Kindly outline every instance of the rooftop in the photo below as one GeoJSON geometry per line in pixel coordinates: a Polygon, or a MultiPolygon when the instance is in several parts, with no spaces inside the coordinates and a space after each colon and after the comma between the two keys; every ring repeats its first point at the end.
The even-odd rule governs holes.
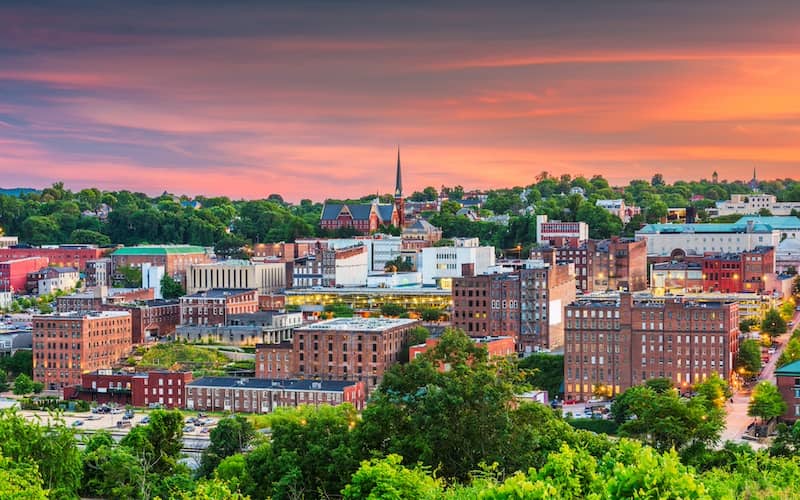
{"type": "Polygon", "coordinates": [[[185,296],[187,298],[221,298],[229,296],[241,295],[250,292],[254,291],[254,289],[230,289],[217,288],[204,291],[198,292],[194,294],[185,296]]]}
{"type": "Polygon", "coordinates": [[[767,225],[777,230],[790,229],[800,229],[800,218],[793,216],[742,216],[735,224],[745,226],[749,221],[753,221],[755,225],[762,224],[767,225]]]}
{"type": "Polygon", "coordinates": [[[795,361],[775,370],[775,376],[800,376],[800,360],[795,361]]]}
{"type": "Polygon", "coordinates": [[[119,248],[111,255],[118,256],[155,255],[182,254],[204,254],[205,250],[203,247],[187,245],[143,245],[141,246],[119,248]]]}
{"type": "Polygon", "coordinates": [[[346,388],[354,385],[358,382],[353,381],[311,380],[281,380],[249,378],[221,377],[205,377],[188,383],[187,387],[209,387],[232,388],[267,389],[282,389],[292,391],[309,391],[311,390],[329,392],[341,392],[346,388]]]}
{"type": "Polygon", "coordinates": [[[310,330],[321,331],[352,331],[381,332],[393,328],[411,325],[417,323],[419,320],[410,319],[388,318],[368,318],[354,317],[352,318],[337,318],[316,323],[298,328],[296,331],[305,331],[310,330]]]}
{"type": "Polygon", "coordinates": [[[44,314],[34,315],[34,318],[67,319],[99,318],[130,317],[130,313],[126,311],[71,311],[69,312],[59,312],[48,314],[44,314]]]}
{"type": "Polygon", "coordinates": [[[226,260],[219,260],[214,262],[197,264],[192,266],[196,268],[207,267],[220,267],[224,266],[235,267],[252,267],[260,265],[286,265],[283,263],[278,261],[272,262],[268,262],[260,261],[256,262],[240,259],[230,259],[226,260]]]}

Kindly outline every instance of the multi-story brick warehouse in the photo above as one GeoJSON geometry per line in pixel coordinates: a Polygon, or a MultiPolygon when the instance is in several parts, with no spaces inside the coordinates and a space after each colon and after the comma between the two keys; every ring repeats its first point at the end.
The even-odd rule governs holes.
{"type": "Polygon", "coordinates": [[[576,288],[584,293],[591,293],[595,291],[619,290],[632,292],[647,290],[647,257],[645,240],[638,241],[627,238],[614,237],[604,240],[588,240],[578,245],[555,247],[543,247],[532,250],[531,258],[548,260],[549,254],[555,253],[557,261],[571,262],[575,265],[576,288]]]}
{"type": "Polygon", "coordinates": [[[739,253],[721,253],[705,255],[702,262],[703,268],[703,287],[704,291],[728,293],[749,292],[762,292],[766,289],[767,277],[775,272],[775,252],[773,247],[759,246],[752,250],[739,253]]]}
{"type": "Polygon", "coordinates": [[[63,245],[56,247],[48,247],[44,248],[36,247],[22,247],[0,248],[0,261],[35,257],[44,258],[53,266],[60,266],[64,267],[69,266],[74,267],[81,271],[85,270],[88,261],[100,258],[106,250],[89,245],[63,245]]]}
{"type": "Polygon", "coordinates": [[[204,411],[221,411],[243,413],[269,413],[280,407],[296,407],[302,405],[311,405],[317,407],[324,405],[335,406],[344,403],[350,403],[358,410],[363,410],[366,399],[366,393],[364,382],[357,381],[283,380],[272,380],[253,378],[207,377],[192,382],[187,385],[185,395],[186,409],[204,411]]]}
{"type": "Polygon", "coordinates": [[[453,279],[453,325],[464,330],[469,336],[480,337],[488,335],[510,336],[514,338],[520,351],[532,351],[538,349],[551,349],[563,345],[563,306],[575,299],[574,267],[570,264],[527,260],[518,271],[480,275],[453,279]]]}
{"type": "Polygon", "coordinates": [[[185,284],[185,275],[191,265],[210,263],[211,259],[204,248],[196,246],[180,245],[164,245],[160,246],[140,246],[121,248],[117,249],[111,256],[114,270],[122,266],[141,268],[142,264],[149,264],[153,266],[163,266],[166,275],[178,280],[185,284]]]}
{"type": "Polygon", "coordinates": [[[128,373],[114,372],[110,370],[99,370],[82,374],[80,385],[64,388],[64,399],[78,399],[91,402],[104,403],[116,403],[120,405],[131,405],[137,407],[147,407],[154,403],[167,408],[185,408],[184,398],[186,385],[192,381],[192,372],[153,371],[145,373],[128,373]]]}
{"type": "Polygon", "coordinates": [[[597,393],[612,396],[649,379],[663,377],[671,379],[676,386],[683,391],[704,380],[713,372],[730,381],[735,356],[738,351],[738,304],[731,302],[702,302],[678,298],[634,298],[628,293],[581,298],[565,308],[566,323],[565,348],[565,399],[587,400],[597,393]]]}
{"type": "Polygon", "coordinates": [[[400,354],[406,342],[409,330],[420,323],[416,320],[379,318],[338,318],[301,327],[296,329],[291,343],[259,345],[256,350],[256,375],[265,378],[319,378],[323,380],[347,380],[364,381],[369,391],[377,386],[388,368],[400,360],[400,354]],[[286,373],[285,357],[289,355],[289,373],[286,373]],[[280,356],[280,362],[275,362],[274,356],[280,356]]]}
{"type": "Polygon", "coordinates": [[[180,297],[181,318],[180,325],[225,325],[228,315],[251,313],[258,311],[258,298],[256,290],[236,289],[214,289],[180,297]]]}
{"type": "Polygon", "coordinates": [[[34,379],[43,383],[47,389],[57,389],[81,384],[81,374],[87,371],[110,368],[131,352],[131,316],[129,312],[117,311],[83,313],[77,312],[33,316],[33,363],[34,379]]]}
{"type": "Polygon", "coordinates": [[[48,259],[45,257],[28,257],[0,262],[0,292],[26,293],[28,281],[28,274],[36,271],[48,265],[48,259]]]}
{"type": "Polygon", "coordinates": [[[117,310],[130,312],[132,317],[132,340],[133,344],[152,342],[175,334],[176,327],[180,322],[180,304],[178,300],[155,299],[121,304],[105,304],[101,310],[117,310]]]}

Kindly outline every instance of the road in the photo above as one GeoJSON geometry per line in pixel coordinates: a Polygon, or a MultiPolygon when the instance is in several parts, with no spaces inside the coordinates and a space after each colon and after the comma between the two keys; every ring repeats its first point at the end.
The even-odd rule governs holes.
{"type": "MultiPolygon", "coordinates": [[[[761,448],[766,446],[759,442],[741,439],[747,429],[748,425],[753,422],[753,418],[747,415],[747,409],[751,394],[750,388],[738,391],[733,397],[733,403],[729,402],[726,406],[726,425],[721,438],[721,442],[730,441],[741,443],[746,442],[755,448],[761,448]]],[[[792,327],[788,332],[778,337],[780,345],[776,351],[764,366],[758,378],[760,380],[767,380],[774,383],[774,374],[776,367],[777,361],[784,349],[791,335],[792,327]]],[[[792,319],[795,326],[800,318],[800,312],[796,312],[792,319]]]]}

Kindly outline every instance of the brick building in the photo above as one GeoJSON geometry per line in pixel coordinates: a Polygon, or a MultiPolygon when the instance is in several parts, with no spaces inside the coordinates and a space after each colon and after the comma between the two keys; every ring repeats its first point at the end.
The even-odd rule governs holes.
{"type": "Polygon", "coordinates": [[[92,372],[82,373],[80,385],[64,388],[64,399],[75,399],[102,404],[115,403],[119,405],[130,405],[136,407],[148,407],[152,404],[157,404],[166,408],[184,408],[185,387],[192,381],[192,372],[153,371],[145,373],[130,373],[114,372],[110,370],[97,370],[92,372]]]}
{"type": "Polygon", "coordinates": [[[509,336],[515,339],[518,350],[529,352],[540,349],[551,349],[563,345],[563,327],[562,308],[576,296],[574,269],[572,264],[529,260],[522,263],[520,270],[472,276],[454,279],[452,292],[453,302],[452,325],[462,329],[470,336],[481,337],[488,335],[509,336]]]}
{"type": "Polygon", "coordinates": [[[252,378],[207,377],[190,382],[186,387],[186,410],[246,413],[270,413],[278,408],[305,405],[318,407],[322,405],[336,406],[343,403],[350,403],[358,410],[363,410],[367,398],[364,383],[359,381],[275,380],[252,378]]]}
{"type": "Polygon", "coordinates": [[[111,286],[112,270],[112,263],[111,259],[106,257],[98,259],[90,260],[86,261],[85,280],[86,287],[111,286]]]}
{"type": "Polygon", "coordinates": [[[589,230],[588,225],[584,222],[549,221],[547,215],[536,215],[536,236],[538,245],[548,245],[556,247],[565,246],[578,246],[589,238],[588,234],[589,230]]]}
{"type": "Polygon", "coordinates": [[[111,368],[123,358],[129,355],[131,350],[131,316],[129,312],[115,311],[82,313],[78,312],[44,315],[34,315],[33,320],[33,365],[34,379],[43,383],[46,389],[57,389],[81,384],[81,373],[88,371],[111,368]]]}
{"type": "Polygon", "coordinates": [[[145,245],[141,246],[119,248],[111,254],[113,268],[116,269],[122,266],[128,266],[140,269],[144,263],[153,266],[163,266],[165,274],[185,284],[185,275],[191,265],[210,263],[211,259],[204,248],[198,246],[182,245],[162,245],[156,246],[145,245]]]}
{"type": "Polygon", "coordinates": [[[581,298],[566,307],[565,399],[587,400],[598,394],[614,396],[649,379],[661,377],[669,378],[683,392],[715,372],[727,381],[731,379],[734,359],[738,349],[739,321],[738,304],[719,301],[700,302],[688,299],[672,298],[634,298],[628,293],[581,298]]]}
{"type": "MultiPolygon", "coordinates": [[[[516,343],[513,337],[503,336],[488,336],[486,337],[478,337],[472,339],[475,343],[486,348],[489,358],[512,356],[517,356],[516,343]]],[[[435,337],[430,337],[422,344],[411,346],[409,348],[409,360],[415,359],[429,350],[434,348],[439,343],[439,338],[435,337]]]]}
{"type": "Polygon", "coordinates": [[[173,336],[180,321],[180,302],[176,299],[169,300],[165,299],[154,299],[129,303],[103,305],[102,310],[130,311],[132,323],[132,344],[152,342],[164,337],[173,336]]]}
{"type": "Polygon", "coordinates": [[[312,253],[312,246],[307,243],[290,243],[281,242],[277,243],[261,243],[253,245],[251,251],[251,259],[255,262],[266,261],[291,262],[298,258],[303,257],[312,253]]]}
{"type": "Polygon", "coordinates": [[[286,295],[282,294],[259,294],[258,298],[259,306],[259,311],[268,311],[281,310],[286,307],[286,295]]]}
{"type": "Polygon", "coordinates": [[[646,240],[637,241],[627,238],[614,237],[604,240],[588,240],[576,245],[570,245],[555,247],[542,247],[534,249],[531,254],[532,258],[548,260],[549,254],[554,253],[557,261],[571,262],[575,265],[576,287],[583,293],[591,293],[596,291],[617,290],[633,292],[647,290],[647,267],[646,240]]]}
{"type": "Polygon", "coordinates": [[[56,298],[56,312],[78,312],[100,311],[106,309],[106,306],[117,305],[141,301],[154,300],[154,290],[140,288],[134,289],[97,287],[93,291],[76,293],[56,298]]]}
{"type": "Polygon", "coordinates": [[[410,329],[420,324],[418,320],[379,318],[338,318],[296,328],[291,344],[286,343],[256,346],[256,375],[261,378],[318,378],[322,380],[351,380],[364,381],[369,392],[377,386],[388,368],[399,360],[410,329]],[[289,355],[289,374],[286,373],[285,354],[289,355]],[[272,364],[275,355],[280,355],[279,362],[272,364]]]}
{"type": "Polygon", "coordinates": [[[286,312],[268,311],[243,314],[232,314],[228,315],[225,325],[181,325],[177,327],[175,334],[177,339],[192,342],[201,342],[209,340],[227,345],[246,346],[254,346],[258,344],[274,344],[291,340],[295,329],[303,324],[303,314],[299,312],[286,312]]]}
{"type": "Polygon", "coordinates": [[[44,265],[67,267],[74,267],[81,271],[85,269],[88,261],[101,258],[105,250],[89,245],[61,245],[56,247],[22,247],[0,248],[0,261],[37,257],[46,259],[48,261],[44,265]]]}
{"type": "Polygon", "coordinates": [[[708,254],[703,257],[703,289],[707,292],[735,293],[742,292],[761,292],[765,290],[765,284],[769,276],[775,273],[775,252],[773,247],[759,246],[750,251],[744,251],[740,253],[724,253],[708,254]]]}
{"type": "Polygon", "coordinates": [[[775,370],[777,388],[787,406],[787,411],[782,417],[783,421],[792,422],[797,421],[800,417],[800,361],[795,361],[775,370]]]}
{"type": "Polygon", "coordinates": [[[242,289],[212,289],[207,291],[199,292],[195,294],[180,297],[180,325],[225,325],[229,315],[234,314],[253,313],[258,310],[258,296],[256,290],[242,289]]]}
{"type": "Polygon", "coordinates": [[[24,257],[0,262],[0,292],[26,293],[28,286],[28,274],[37,272],[42,268],[48,266],[48,259],[45,257],[24,257]]]}

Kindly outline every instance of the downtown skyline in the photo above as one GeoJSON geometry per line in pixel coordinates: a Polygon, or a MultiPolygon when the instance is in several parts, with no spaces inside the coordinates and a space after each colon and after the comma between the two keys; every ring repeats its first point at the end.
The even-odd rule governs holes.
{"type": "Polygon", "coordinates": [[[723,180],[749,179],[755,166],[761,179],[790,177],[800,158],[797,140],[800,129],[800,54],[796,29],[800,7],[789,2],[646,3],[620,2],[558,4],[510,2],[491,7],[478,3],[423,5],[294,3],[290,6],[242,2],[239,9],[220,8],[211,2],[136,3],[100,9],[95,1],[80,4],[7,2],[0,6],[0,173],[3,187],[43,187],[62,179],[71,190],[87,187],[255,198],[278,192],[288,200],[337,198],[392,191],[395,147],[401,145],[406,195],[423,187],[460,184],[467,188],[495,188],[531,184],[539,173],[604,176],[615,185],[661,172],[667,181],[709,178],[715,169],[723,180]]]}

